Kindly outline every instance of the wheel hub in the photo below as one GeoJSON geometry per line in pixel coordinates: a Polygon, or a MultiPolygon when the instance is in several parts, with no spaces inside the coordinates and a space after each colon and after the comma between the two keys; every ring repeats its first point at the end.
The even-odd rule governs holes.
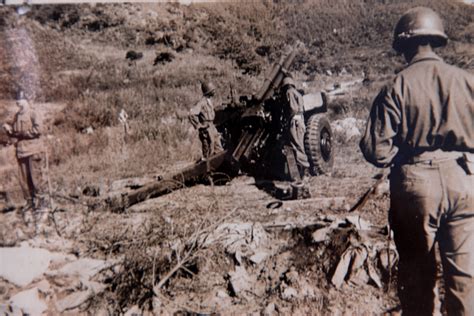
{"type": "Polygon", "coordinates": [[[326,129],[322,131],[321,136],[320,143],[321,153],[324,160],[327,161],[330,159],[331,155],[332,146],[331,143],[331,136],[329,132],[326,129]]]}

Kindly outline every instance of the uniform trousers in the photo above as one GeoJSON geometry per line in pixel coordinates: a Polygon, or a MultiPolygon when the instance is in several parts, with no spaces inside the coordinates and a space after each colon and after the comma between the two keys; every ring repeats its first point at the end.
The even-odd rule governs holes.
{"type": "Polygon", "coordinates": [[[411,163],[404,164],[392,168],[390,177],[391,203],[389,216],[399,257],[398,272],[398,292],[402,307],[403,315],[431,315],[436,312],[437,300],[437,290],[436,285],[437,267],[434,247],[438,242],[443,272],[445,291],[445,305],[449,315],[474,315],[474,208],[473,204],[474,194],[474,176],[469,174],[462,159],[458,159],[463,153],[443,152],[438,151],[424,154],[411,163]]]}

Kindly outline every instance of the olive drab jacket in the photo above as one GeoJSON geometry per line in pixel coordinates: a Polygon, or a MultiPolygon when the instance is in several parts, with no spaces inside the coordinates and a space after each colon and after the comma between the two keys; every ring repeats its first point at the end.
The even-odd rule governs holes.
{"type": "Polygon", "coordinates": [[[18,139],[18,141],[16,145],[17,155],[18,158],[23,158],[37,154],[43,152],[43,145],[40,137],[42,132],[41,117],[31,109],[26,109],[17,113],[13,125],[13,131],[12,136],[18,139]]]}
{"type": "Polygon", "coordinates": [[[433,52],[417,54],[408,66],[398,74],[390,86],[383,89],[375,99],[366,128],[365,134],[360,143],[361,150],[368,161],[379,167],[386,167],[392,164],[404,164],[407,160],[427,151],[439,150],[447,151],[474,152],[474,75],[464,70],[447,64],[433,52]]]}
{"type": "Polygon", "coordinates": [[[197,130],[204,128],[208,128],[210,124],[214,121],[215,115],[214,107],[210,98],[203,97],[198,103],[191,108],[190,112],[189,119],[194,128],[199,129],[197,130]]]}

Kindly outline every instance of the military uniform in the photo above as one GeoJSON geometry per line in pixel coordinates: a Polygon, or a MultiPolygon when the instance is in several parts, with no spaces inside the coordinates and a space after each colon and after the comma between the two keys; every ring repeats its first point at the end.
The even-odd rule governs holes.
{"type": "Polygon", "coordinates": [[[304,145],[304,138],[306,130],[303,113],[303,97],[293,86],[289,86],[286,92],[286,99],[289,107],[290,115],[289,138],[290,143],[295,153],[296,161],[299,167],[309,168],[309,164],[304,145]]]}
{"type": "Polygon", "coordinates": [[[19,163],[20,173],[20,183],[25,197],[30,204],[34,206],[34,202],[44,193],[45,184],[44,173],[44,164],[45,162],[43,158],[44,148],[41,138],[41,119],[38,114],[28,107],[16,113],[11,136],[17,138],[16,149],[16,155],[19,163]]]}
{"type": "Polygon", "coordinates": [[[203,157],[206,158],[218,152],[223,150],[221,143],[220,136],[213,122],[215,117],[215,113],[211,98],[209,98],[204,96],[197,104],[193,106],[190,112],[189,119],[194,128],[198,130],[200,140],[202,144],[202,149],[203,157]]]}
{"type": "Polygon", "coordinates": [[[445,63],[431,51],[416,54],[405,69],[398,74],[391,85],[383,89],[375,99],[360,147],[366,159],[377,167],[391,167],[390,181],[391,199],[389,219],[394,232],[395,241],[399,255],[399,295],[404,315],[430,315],[434,313],[436,298],[436,262],[434,244],[438,241],[442,260],[446,292],[445,299],[448,315],[474,315],[474,177],[468,169],[473,167],[474,139],[474,75],[445,63]]]}

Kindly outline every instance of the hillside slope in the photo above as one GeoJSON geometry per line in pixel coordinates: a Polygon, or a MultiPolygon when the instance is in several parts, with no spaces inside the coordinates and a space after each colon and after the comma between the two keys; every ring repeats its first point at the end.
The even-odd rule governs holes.
{"type": "MultiPolygon", "coordinates": [[[[387,233],[388,182],[376,187],[374,195],[358,212],[347,212],[373,184],[381,171],[365,162],[357,144],[373,97],[404,63],[390,48],[393,25],[401,13],[415,5],[429,5],[442,14],[451,43],[439,53],[449,62],[474,72],[474,6],[446,0],[338,0],[299,0],[191,5],[168,4],[64,5],[34,6],[26,15],[19,17],[12,8],[0,7],[0,123],[11,120],[16,110],[13,100],[16,89],[23,88],[34,100],[34,106],[47,117],[45,139],[49,154],[49,173],[54,206],[38,223],[32,213],[18,212],[0,213],[0,251],[31,254],[26,245],[49,250],[56,259],[27,284],[16,284],[2,274],[0,281],[0,310],[13,299],[27,295],[43,302],[48,313],[54,315],[66,310],[71,314],[162,314],[187,315],[210,314],[260,314],[381,315],[397,307],[395,268],[387,254],[395,252],[387,233]],[[182,189],[116,213],[89,206],[108,197],[189,165],[201,157],[198,137],[185,118],[188,110],[200,96],[200,81],[212,80],[218,87],[216,104],[227,103],[233,88],[239,96],[252,94],[260,87],[271,64],[295,44],[302,43],[292,70],[299,88],[309,92],[326,89],[342,93],[330,99],[329,114],[334,132],[335,164],[331,174],[308,179],[312,200],[277,201],[250,177],[240,175],[225,185],[199,185],[182,189]],[[129,114],[130,134],[126,134],[116,115],[123,109],[129,114]],[[348,257],[359,263],[349,266],[348,257]]],[[[20,198],[14,148],[0,132],[0,190],[20,198]]],[[[15,281],[19,263],[9,259],[15,281]]]]}

